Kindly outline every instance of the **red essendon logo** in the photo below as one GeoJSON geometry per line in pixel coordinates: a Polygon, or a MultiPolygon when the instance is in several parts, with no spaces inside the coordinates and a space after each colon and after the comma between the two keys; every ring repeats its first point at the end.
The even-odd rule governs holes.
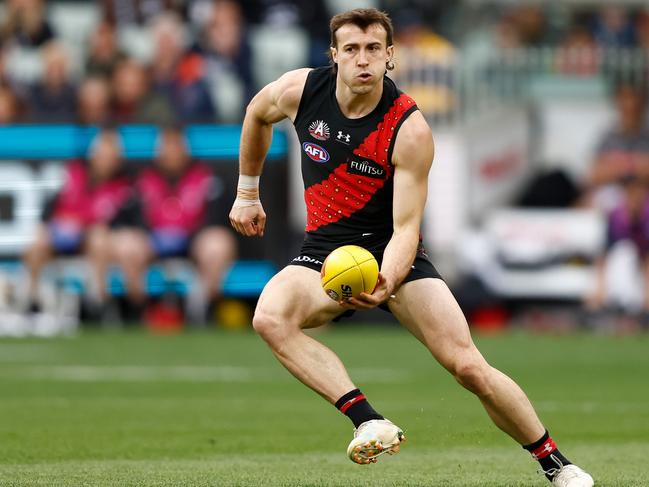
{"type": "Polygon", "coordinates": [[[309,142],[305,142],[302,147],[304,151],[310,159],[316,162],[320,163],[324,163],[328,161],[330,157],[328,153],[325,149],[318,145],[314,143],[309,142]]]}
{"type": "Polygon", "coordinates": [[[322,141],[329,139],[330,135],[330,131],[329,127],[326,122],[321,120],[317,120],[312,122],[308,128],[310,135],[315,138],[322,141]]]}

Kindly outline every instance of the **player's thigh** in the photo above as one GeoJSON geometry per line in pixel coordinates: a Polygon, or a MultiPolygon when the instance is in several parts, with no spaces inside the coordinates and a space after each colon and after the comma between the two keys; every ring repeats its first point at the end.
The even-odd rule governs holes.
{"type": "Polygon", "coordinates": [[[409,282],[402,285],[396,294],[395,298],[389,301],[390,309],[397,319],[426,346],[437,360],[446,368],[453,372],[464,363],[475,360],[483,360],[473,343],[467,322],[457,302],[446,284],[443,280],[427,278],[409,282]]]}
{"type": "Polygon", "coordinates": [[[320,274],[315,270],[301,266],[289,265],[283,269],[271,279],[265,287],[259,299],[255,313],[256,317],[266,317],[286,323],[290,326],[298,326],[302,328],[316,327],[328,322],[344,311],[339,304],[329,298],[323,290],[320,281],[320,274]]]}

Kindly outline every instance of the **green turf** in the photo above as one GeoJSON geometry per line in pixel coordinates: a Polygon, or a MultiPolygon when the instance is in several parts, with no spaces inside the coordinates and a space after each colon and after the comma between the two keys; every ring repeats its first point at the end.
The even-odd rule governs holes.
{"type": "MultiPolygon", "coordinates": [[[[316,335],[339,353],[376,408],[405,428],[408,440],[401,454],[371,466],[356,466],[343,454],[351,435],[351,424],[330,406],[290,377],[277,363],[261,341],[251,333],[202,332],[170,337],[154,337],[139,333],[89,333],[65,340],[0,340],[0,486],[396,486],[546,486],[528,455],[491,425],[478,402],[435,364],[419,344],[399,328],[341,328],[316,335]]],[[[545,337],[517,334],[477,339],[489,361],[514,377],[526,389],[566,455],[591,470],[601,486],[649,486],[649,337],[619,338],[595,336],[545,337]]]]}

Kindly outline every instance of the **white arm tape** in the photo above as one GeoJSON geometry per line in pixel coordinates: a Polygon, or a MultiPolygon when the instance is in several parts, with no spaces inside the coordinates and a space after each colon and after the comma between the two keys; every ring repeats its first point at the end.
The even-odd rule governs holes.
{"type": "Polygon", "coordinates": [[[238,188],[250,190],[258,190],[259,186],[259,182],[260,176],[251,176],[239,174],[238,188]]]}
{"type": "Polygon", "coordinates": [[[261,205],[261,203],[260,199],[250,200],[237,197],[233,203],[233,207],[237,208],[248,207],[259,205],[261,205]]]}

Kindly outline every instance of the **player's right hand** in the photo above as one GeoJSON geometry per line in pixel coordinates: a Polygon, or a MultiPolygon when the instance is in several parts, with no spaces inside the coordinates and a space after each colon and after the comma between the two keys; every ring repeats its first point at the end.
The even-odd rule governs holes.
{"type": "Polygon", "coordinates": [[[263,236],[266,222],[266,215],[260,202],[252,205],[241,204],[236,199],[229,215],[229,217],[232,227],[239,233],[245,236],[263,236]]]}

